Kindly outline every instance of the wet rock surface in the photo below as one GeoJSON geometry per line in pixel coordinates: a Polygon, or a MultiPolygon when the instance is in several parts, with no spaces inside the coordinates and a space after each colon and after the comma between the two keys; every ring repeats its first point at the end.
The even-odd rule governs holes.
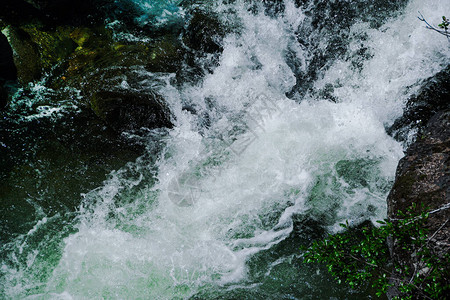
{"type": "Polygon", "coordinates": [[[394,216],[396,211],[400,210],[404,211],[413,203],[419,204],[422,203],[434,209],[450,201],[450,109],[436,113],[429,121],[414,143],[409,147],[404,158],[400,162],[397,169],[397,177],[390,195],[388,199],[389,207],[389,215],[394,216]]]}
{"type": "Polygon", "coordinates": [[[396,139],[403,142],[407,142],[408,138],[408,133],[412,130],[417,131],[422,130],[433,115],[440,111],[443,111],[449,108],[450,104],[450,66],[447,66],[445,69],[425,81],[425,82],[419,93],[408,100],[403,116],[395,121],[391,127],[386,131],[396,139]]]}
{"type": "MultiPolygon", "coordinates": [[[[50,28],[37,24],[30,23],[19,27],[8,25],[3,28],[3,33],[12,49],[14,60],[13,67],[17,69],[17,76],[20,83],[24,86],[42,79],[42,75],[47,74],[45,85],[56,90],[72,87],[81,90],[86,107],[91,109],[106,125],[119,132],[125,130],[142,128],[171,127],[169,111],[164,105],[164,100],[154,92],[143,92],[140,83],[150,79],[142,75],[146,72],[165,73],[173,73],[180,69],[183,57],[183,50],[176,34],[169,34],[147,41],[119,41],[115,39],[112,31],[103,26],[78,27],[68,26],[61,26],[50,28]],[[138,68],[142,68],[142,72],[133,72],[138,68]],[[125,82],[128,86],[124,87],[125,82]]],[[[2,88],[1,107],[6,105],[6,91],[2,88]]]]}
{"type": "MultiPolygon", "coordinates": [[[[450,253],[450,128],[449,67],[431,79],[420,94],[409,101],[405,116],[396,124],[406,124],[407,128],[414,126],[418,127],[417,139],[408,148],[404,158],[400,160],[397,170],[395,182],[387,200],[389,218],[396,219],[399,211],[405,212],[413,204],[417,205],[418,215],[423,208],[430,212],[429,218],[425,226],[429,233],[428,247],[441,259],[450,253]]],[[[409,266],[411,271],[420,267],[414,254],[403,250],[401,245],[394,240],[391,245],[393,259],[403,265],[409,266]]],[[[391,292],[390,297],[395,296],[396,292],[394,288],[391,292]]],[[[398,279],[402,278],[398,274],[398,279]]]]}

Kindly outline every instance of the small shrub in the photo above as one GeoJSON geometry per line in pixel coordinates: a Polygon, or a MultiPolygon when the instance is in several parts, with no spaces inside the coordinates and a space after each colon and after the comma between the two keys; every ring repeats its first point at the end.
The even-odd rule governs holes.
{"type": "Polygon", "coordinates": [[[369,284],[375,289],[378,297],[385,293],[391,285],[395,285],[400,293],[399,299],[423,298],[428,299],[444,299],[449,289],[450,279],[449,269],[450,265],[450,258],[448,254],[441,259],[429,245],[430,238],[424,226],[428,218],[428,212],[417,213],[417,208],[415,204],[404,213],[400,212],[396,221],[378,221],[381,227],[365,226],[359,229],[351,228],[348,223],[340,225],[345,229],[342,233],[331,235],[322,240],[315,241],[308,247],[303,247],[304,252],[303,258],[306,263],[317,262],[326,265],[329,271],[340,283],[345,282],[352,288],[359,288],[369,284]],[[387,242],[388,238],[396,241],[396,245],[401,245],[401,251],[413,255],[417,267],[413,269],[406,264],[401,264],[391,259],[387,242]]]}

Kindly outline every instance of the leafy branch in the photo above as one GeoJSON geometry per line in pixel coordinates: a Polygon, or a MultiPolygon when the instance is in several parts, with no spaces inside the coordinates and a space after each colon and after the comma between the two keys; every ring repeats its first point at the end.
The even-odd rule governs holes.
{"type": "Polygon", "coordinates": [[[377,228],[373,226],[365,226],[361,228],[350,228],[349,224],[340,224],[346,231],[333,235],[329,235],[326,239],[314,242],[308,247],[303,247],[304,252],[303,257],[304,261],[308,263],[316,261],[325,265],[333,276],[337,278],[338,282],[345,282],[352,288],[359,287],[369,284],[377,290],[376,294],[380,296],[392,286],[396,286],[400,292],[402,299],[420,298],[427,299],[442,299],[450,286],[449,270],[450,260],[450,255],[440,257],[436,254],[434,248],[428,244],[436,235],[450,220],[445,221],[433,234],[428,234],[425,225],[428,219],[429,213],[422,207],[420,214],[414,204],[405,213],[401,212],[398,213],[399,218],[394,221],[376,221],[382,225],[377,228]],[[408,255],[415,257],[414,263],[410,266],[391,260],[387,243],[388,238],[394,240],[399,249],[408,255]]]}
{"type": "Polygon", "coordinates": [[[450,23],[449,19],[444,16],[442,16],[442,23],[438,24],[438,28],[428,23],[428,22],[420,12],[418,12],[420,16],[419,15],[418,19],[426,24],[426,28],[437,32],[442,35],[446,36],[450,43],[450,34],[449,29],[450,23]]]}

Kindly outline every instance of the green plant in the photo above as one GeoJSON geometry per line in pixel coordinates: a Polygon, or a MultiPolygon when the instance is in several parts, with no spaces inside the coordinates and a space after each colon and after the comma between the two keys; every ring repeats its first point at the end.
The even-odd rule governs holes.
{"type": "Polygon", "coordinates": [[[384,294],[391,286],[395,286],[400,293],[399,298],[404,299],[420,298],[429,299],[444,299],[450,284],[450,259],[449,255],[443,258],[438,256],[429,244],[431,238],[425,228],[428,217],[428,213],[414,205],[404,213],[400,212],[396,220],[377,221],[382,226],[378,227],[371,225],[360,228],[351,228],[348,223],[340,225],[345,229],[342,233],[331,235],[322,240],[315,241],[308,247],[303,247],[304,252],[303,258],[306,263],[317,262],[326,265],[329,271],[340,283],[345,282],[352,288],[357,288],[370,284],[376,291],[377,296],[384,294]],[[408,257],[414,257],[414,264],[409,264],[398,259],[391,259],[387,242],[388,238],[393,241],[396,252],[408,257]]]}
{"type": "Polygon", "coordinates": [[[439,23],[438,26],[446,31],[447,31],[450,24],[449,19],[448,19],[444,16],[442,16],[443,21],[440,25],[439,23]]]}

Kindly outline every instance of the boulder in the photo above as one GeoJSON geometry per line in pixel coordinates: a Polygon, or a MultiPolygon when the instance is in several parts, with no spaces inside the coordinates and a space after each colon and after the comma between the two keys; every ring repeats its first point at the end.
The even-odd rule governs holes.
{"type": "MultiPolygon", "coordinates": [[[[447,110],[436,113],[429,121],[414,143],[408,148],[405,157],[400,160],[397,170],[395,182],[388,198],[388,213],[390,217],[394,217],[399,210],[404,211],[413,203],[420,204],[422,203],[434,210],[450,201],[450,109],[447,110]]],[[[444,215],[450,216],[450,210],[444,213],[444,215]]]]}
{"type": "Polygon", "coordinates": [[[444,110],[449,107],[450,91],[450,64],[447,67],[435,75],[425,80],[423,85],[418,94],[408,99],[403,116],[395,121],[391,127],[387,129],[387,132],[399,141],[407,141],[411,130],[419,131],[424,127],[433,115],[440,111],[444,110]]]}
{"type": "MultiPolygon", "coordinates": [[[[430,213],[425,227],[428,231],[429,240],[427,245],[435,255],[444,261],[444,256],[450,254],[450,123],[450,64],[440,72],[426,80],[418,93],[409,99],[403,116],[394,122],[393,126],[387,129],[388,133],[398,140],[408,145],[405,155],[398,164],[395,181],[387,200],[389,218],[395,220],[398,216],[399,211],[404,212],[415,204],[417,215],[425,209],[430,213]],[[416,133],[413,140],[410,136],[411,131],[416,133]]],[[[398,263],[420,273],[426,273],[426,269],[417,262],[416,254],[405,251],[398,241],[394,240],[389,242],[393,259],[398,263]]],[[[389,299],[399,294],[395,285],[388,293],[389,299]]],[[[399,282],[395,279],[403,279],[399,274],[395,274],[392,282],[399,282]]]]}
{"type": "Polygon", "coordinates": [[[89,105],[95,114],[108,126],[118,132],[125,130],[137,130],[143,127],[148,128],[171,127],[170,112],[166,106],[162,97],[153,89],[145,85],[145,82],[150,83],[154,83],[153,78],[141,67],[127,68],[129,67],[113,67],[109,68],[100,69],[86,77],[82,87],[83,94],[89,105]]]}
{"type": "Polygon", "coordinates": [[[30,35],[22,29],[8,26],[1,31],[6,37],[10,46],[12,47],[14,63],[17,69],[17,77],[20,83],[24,84],[40,78],[41,74],[40,56],[37,47],[33,42],[30,35]]]}
{"type": "MultiPolygon", "coordinates": [[[[415,202],[418,215],[424,207],[430,214],[425,226],[429,233],[429,240],[427,245],[443,262],[445,255],[450,254],[450,135],[450,109],[437,112],[432,116],[416,140],[407,150],[405,157],[400,160],[397,170],[395,182],[387,200],[389,218],[396,219],[399,211],[405,212],[415,202]]],[[[418,268],[417,272],[422,273],[428,271],[425,267],[418,263],[415,255],[403,249],[402,245],[395,240],[390,243],[392,257],[396,262],[404,266],[408,266],[411,271],[418,268]]],[[[393,287],[388,295],[394,296],[398,293],[393,287]]],[[[397,274],[397,279],[405,278],[397,274]]]]}
{"type": "Polygon", "coordinates": [[[148,128],[171,127],[168,110],[164,105],[161,97],[156,94],[145,94],[138,92],[134,92],[130,90],[118,90],[112,91],[103,89],[93,93],[90,99],[90,105],[95,114],[103,120],[108,126],[117,131],[130,130],[138,130],[143,127],[148,128]]]}
{"type": "Polygon", "coordinates": [[[192,17],[189,22],[183,33],[183,41],[187,47],[193,50],[209,53],[215,53],[223,51],[222,41],[225,34],[225,30],[219,21],[218,16],[215,16],[198,9],[197,9],[192,12],[192,17]]]}
{"type": "Polygon", "coordinates": [[[34,25],[29,25],[21,27],[30,37],[32,42],[36,45],[40,58],[39,60],[42,72],[48,72],[56,65],[62,62],[77,48],[77,44],[71,39],[70,34],[73,30],[73,28],[68,26],[64,27],[59,26],[52,30],[47,30],[34,25]]]}

